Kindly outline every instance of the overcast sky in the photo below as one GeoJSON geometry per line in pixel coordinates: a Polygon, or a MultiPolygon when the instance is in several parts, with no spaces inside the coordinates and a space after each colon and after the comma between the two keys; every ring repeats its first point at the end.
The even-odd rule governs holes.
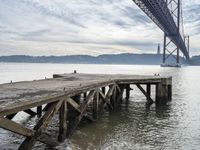
{"type": "MultiPolygon", "coordinates": [[[[155,25],[152,22],[131,0],[0,0],[0,55],[19,55],[23,54],[28,55],[64,55],[81,54],[98,55],[108,53],[156,53],[157,43],[163,43],[163,32],[155,25]]],[[[200,0],[183,0],[183,10],[185,25],[185,32],[191,36],[191,51],[192,55],[200,54],[200,0]]]]}

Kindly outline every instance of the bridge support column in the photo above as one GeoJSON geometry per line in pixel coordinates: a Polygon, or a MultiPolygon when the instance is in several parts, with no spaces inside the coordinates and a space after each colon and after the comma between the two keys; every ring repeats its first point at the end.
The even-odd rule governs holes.
{"type": "Polygon", "coordinates": [[[167,3],[168,7],[171,11],[170,11],[172,16],[176,18],[175,20],[174,20],[177,26],[177,30],[176,34],[171,35],[167,35],[165,32],[164,36],[163,53],[163,59],[162,66],[168,66],[179,67],[180,65],[180,53],[179,55],[180,47],[180,42],[181,38],[179,34],[180,34],[180,4],[181,6],[180,0],[176,0],[176,1],[173,0],[169,0],[167,3]],[[175,63],[170,62],[173,61],[170,59],[167,63],[167,61],[169,58],[173,58],[175,59],[175,63]],[[178,39],[176,44],[174,44],[173,39],[178,39]],[[175,7],[171,7],[171,5],[176,5],[175,7]],[[168,53],[167,55],[165,54],[168,53]]]}

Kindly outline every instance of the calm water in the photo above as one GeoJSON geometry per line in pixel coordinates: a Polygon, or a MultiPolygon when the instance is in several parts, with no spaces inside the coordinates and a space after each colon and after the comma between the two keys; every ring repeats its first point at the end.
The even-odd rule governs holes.
{"type": "MultiPolygon", "coordinates": [[[[157,149],[163,149],[170,150],[175,149],[188,150],[192,149],[196,150],[200,150],[200,78],[200,67],[165,68],[161,68],[157,66],[119,65],[95,65],[51,64],[32,64],[0,63],[0,83],[10,82],[11,81],[32,80],[50,77],[55,73],[71,73],[75,68],[78,72],[85,73],[113,73],[132,74],[153,75],[154,73],[158,73],[162,75],[169,75],[173,76],[173,100],[167,106],[159,107],[153,105],[149,108],[145,108],[145,99],[135,86],[131,94],[130,100],[128,104],[124,102],[117,112],[106,113],[95,123],[80,126],[71,139],[61,145],[56,149],[85,149],[92,150],[96,149],[107,150],[124,150],[157,149]]],[[[0,149],[17,149],[17,147],[22,141],[20,136],[4,130],[0,130],[0,149]]],[[[21,112],[15,119],[17,121],[22,123],[27,122],[30,127],[37,118],[30,118],[21,112]]],[[[57,120],[53,120],[53,124],[57,127],[57,120]]],[[[43,149],[43,146],[39,145],[36,149],[43,149]]]]}

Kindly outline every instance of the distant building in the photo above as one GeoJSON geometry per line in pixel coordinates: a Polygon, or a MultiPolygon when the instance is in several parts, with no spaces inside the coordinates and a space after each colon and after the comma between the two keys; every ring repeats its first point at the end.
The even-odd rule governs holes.
{"type": "Polygon", "coordinates": [[[157,50],[157,54],[160,55],[160,44],[158,44],[157,50]]]}

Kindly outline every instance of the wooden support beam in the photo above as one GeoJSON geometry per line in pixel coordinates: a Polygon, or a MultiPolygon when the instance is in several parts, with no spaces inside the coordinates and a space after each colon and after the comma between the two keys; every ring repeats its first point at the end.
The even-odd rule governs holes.
{"type": "MultiPolygon", "coordinates": [[[[147,83],[149,84],[146,84],[146,90],[147,94],[151,97],[151,84],[147,83]]],[[[147,100],[149,99],[147,98],[146,98],[147,100]]]]}
{"type": "Polygon", "coordinates": [[[111,104],[110,99],[113,93],[114,88],[115,90],[116,85],[114,84],[110,86],[109,85],[109,89],[106,95],[105,102],[104,104],[107,104],[108,107],[111,111],[113,108],[113,106],[111,104]]]}
{"type": "Polygon", "coordinates": [[[37,115],[40,117],[42,114],[42,106],[37,106],[37,115]]]}
{"type": "Polygon", "coordinates": [[[121,85],[117,85],[116,90],[116,107],[118,107],[121,102],[123,98],[124,87],[121,85]],[[120,90],[119,91],[119,89],[120,89],[120,90]]]}
{"type": "Polygon", "coordinates": [[[116,100],[117,108],[122,101],[123,95],[123,93],[124,89],[121,89],[121,92],[117,91],[116,94],[116,100]]]}
{"type": "Polygon", "coordinates": [[[106,90],[106,88],[104,87],[102,87],[102,92],[105,96],[106,90]]]}
{"type": "Polygon", "coordinates": [[[119,84],[118,86],[120,89],[119,94],[116,94],[120,96],[119,100],[122,101],[123,99],[124,92],[126,88],[126,85],[122,84],[119,84]],[[120,93],[120,91],[121,91],[121,92],[120,93]]]}
{"type": "Polygon", "coordinates": [[[104,93],[101,91],[99,91],[99,95],[105,102],[106,97],[104,93]]]}
{"type": "Polygon", "coordinates": [[[59,133],[58,140],[59,142],[63,142],[65,140],[67,132],[67,100],[65,100],[62,104],[60,108],[59,115],[59,133]]]}
{"type": "Polygon", "coordinates": [[[120,97],[121,101],[122,101],[124,93],[125,88],[124,87],[123,85],[120,85],[121,93],[121,99],[120,97]]]}
{"type": "Polygon", "coordinates": [[[119,93],[120,92],[121,93],[122,92],[120,87],[117,83],[116,86],[116,87],[119,93]]]}
{"type": "Polygon", "coordinates": [[[100,97],[99,92],[96,92],[96,93],[93,100],[93,118],[96,119],[98,118],[99,106],[99,95],[100,97]]]}
{"type": "Polygon", "coordinates": [[[100,89],[99,91],[99,113],[102,113],[104,109],[104,105],[106,100],[105,101],[106,97],[105,95],[100,89]]]}
{"type": "Polygon", "coordinates": [[[46,104],[46,105],[43,109],[43,111],[47,111],[49,108],[51,103],[50,103],[46,104]]]}
{"type": "Polygon", "coordinates": [[[80,107],[80,105],[75,101],[71,98],[68,98],[67,101],[73,108],[79,112],[81,112],[80,107]]]}
{"type": "Polygon", "coordinates": [[[88,106],[88,105],[92,99],[93,99],[96,92],[97,91],[92,90],[94,91],[90,91],[90,92],[87,96],[85,103],[83,103],[80,107],[80,111],[81,111],[80,113],[73,122],[70,123],[70,127],[68,129],[67,136],[71,136],[74,131],[77,127],[81,120],[85,114],[86,109],[88,106]]]}
{"type": "Polygon", "coordinates": [[[81,106],[81,114],[79,116],[79,120],[81,120],[82,116],[83,116],[88,105],[92,99],[93,99],[96,92],[97,91],[91,91],[88,95],[84,104],[82,105],[81,106]]]}
{"type": "Polygon", "coordinates": [[[26,136],[32,136],[34,135],[34,131],[30,129],[26,128],[19,124],[6,118],[0,117],[0,128],[4,128],[5,129],[21,135],[26,136]]]}
{"type": "MultiPolygon", "coordinates": [[[[78,113],[81,113],[80,106],[79,104],[75,102],[72,98],[68,98],[67,101],[78,113]]],[[[90,115],[85,114],[84,116],[86,120],[91,121],[89,122],[94,122],[94,119],[89,116],[90,115]]]]}
{"type": "Polygon", "coordinates": [[[114,84],[110,86],[109,85],[109,89],[106,95],[106,98],[110,98],[108,97],[112,96],[113,90],[114,90],[116,85],[114,84]]]}
{"type": "Polygon", "coordinates": [[[28,110],[25,110],[23,111],[31,116],[34,116],[38,114],[30,109],[26,109],[28,110]]]}
{"type": "Polygon", "coordinates": [[[113,89],[112,95],[110,99],[110,102],[113,108],[116,108],[116,94],[117,90],[115,85],[114,91],[113,89]]]}
{"type": "Polygon", "coordinates": [[[136,84],[136,85],[140,90],[146,97],[149,104],[152,104],[153,102],[153,100],[152,99],[142,87],[140,84],[136,84]]]}
{"type": "Polygon", "coordinates": [[[129,100],[130,96],[130,84],[127,84],[126,87],[126,100],[129,100]]]}
{"type": "Polygon", "coordinates": [[[87,92],[84,92],[83,96],[84,100],[86,100],[87,94],[87,92]]]}
{"type": "Polygon", "coordinates": [[[10,120],[11,120],[15,117],[17,113],[12,114],[5,117],[10,120]]]}
{"type": "Polygon", "coordinates": [[[46,112],[39,121],[34,128],[35,132],[36,131],[34,135],[30,137],[27,137],[20,146],[19,149],[20,150],[28,150],[32,149],[32,148],[40,136],[43,130],[46,128],[53,117],[58,111],[60,107],[63,102],[63,100],[59,100],[61,101],[51,103],[49,106],[48,110],[46,112]]]}

